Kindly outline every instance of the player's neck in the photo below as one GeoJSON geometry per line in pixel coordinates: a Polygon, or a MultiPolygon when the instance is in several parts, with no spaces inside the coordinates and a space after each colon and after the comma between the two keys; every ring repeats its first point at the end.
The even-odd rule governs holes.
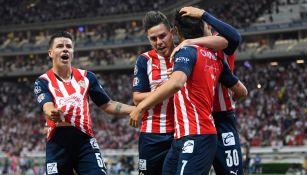
{"type": "Polygon", "coordinates": [[[60,78],[65,82],[66,81],[70,81],[72,72],[72,68],[70,67],[63,67],[60,69],[59,69],[55,67],[53,67],[53,72],[60,78]]]}

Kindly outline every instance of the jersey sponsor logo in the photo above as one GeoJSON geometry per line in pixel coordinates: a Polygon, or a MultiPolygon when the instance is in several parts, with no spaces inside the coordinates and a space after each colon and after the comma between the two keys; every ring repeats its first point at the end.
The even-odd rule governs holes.
{"type": "Polygon", "coordinates": [[[99,146],[96,139],[95,138],[91,138],[90,141],[90,143],[93,149],[99,149],[99,146]]]}
{"type": "Polygon", "coordinates": [[[182,149],[182,153],[193,153],[194,147],[194,140],[189,140],[185,142],[183,148],[182,149]]]}
{"type": "Polygon", "coordinates": [[[58,173],[57,164],[57,162],[52,162],[54,163],[47,163],[47,174],[54,174],[58,173]]]}
{"type": "Polygon", "coordinates": [[[155,69],[159,69],[159,65],[153,64],[152,63],[152,67],[157,68],[155,69]]]}
{"type": "Polygon", "coordinates": [[[231,174],[237,175],[238,170],[234,171],[231,170],[230,173],[231,174]]]}
{"type": "Polygon", "coordinates": [[[190,59],[186,57],[177,57],[176,59],[175,57],[175,62],[182,62],[186,63],[190,61],[190,59]]]}
{"type": "Polygon", "coordinates": [[[45,98],[45,94],[40,94],[37,98],[38,103],[41,103],[45,98]]]}
{"type": "Polygon", "coordinates": [[[36,95],[40,93],[42,91],[40,86],[35,86],[34,88],[34,92],[36,95]]]}
{"type": "Polygon", "coordinates": [[[65,97],[58,97],[58,105],[61,106],[70,105],[76,107],[82,107],[82,96],[80,95],[76,95],[76,94],[71,96],[65,97]]]}
{"type": "Polygon", "coordinates": [[[138,69],[136,65],[135,64],[134,71],[134,75],[137,75],[138,71],[138,69]]]}
{"type": "Polygon", "coordinates": [[[86,88],[86,86],[85,81],[81,80],[79,81],[78,82],[79,86],[84,87],[82,88],[86,88]]]}
{"type": "Polygon", "coordinates": [[[138,77],[135,77],[133,81],[133,86],[138,86],[139,82],[139,81],[138,77]]]}
{"type": "Polygon", "coordinates": [[[222,133],[222,138],[224,146],[230,146],[235,145],[235,140],[233,132],[229,132],[225,133],[222,133]]]}
{"type": "Polygon", "coordinates": [[[139,159],[139,170],[147,170],[146,161],[146,159],[139,159]]]}
{"type": "Polygon", "coordinates": [[[216,57],[217,56],[213,53],[208,51],[202,50],[200,50],[200,53],[204,56],[209,58],[213,60],[217,60],[216,57]]]}

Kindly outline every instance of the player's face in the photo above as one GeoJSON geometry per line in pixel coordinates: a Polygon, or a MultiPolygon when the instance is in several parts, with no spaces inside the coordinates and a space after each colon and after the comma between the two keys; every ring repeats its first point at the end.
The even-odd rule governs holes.
{"type": "Polygon", "coordinates": [[[63,37],[58,37],[60,38],[55,38],[53,42],[52,48],[48,51],[49,55],[52,59],[54,67],[55,66],[71,66],[71,64],[73,57],[73,44],[71,39],[63,37]]]}
{"type": "Polygon", "coordinates": [[[162,23],[160,24],[155,26],[151,28],[147,31],[147,36],[153,49],[156,50],[158,54],[164,57],[169,57],[174,47],[173,38],[173,33],[174,33],[173,29],[169,29],[162,23]]]}

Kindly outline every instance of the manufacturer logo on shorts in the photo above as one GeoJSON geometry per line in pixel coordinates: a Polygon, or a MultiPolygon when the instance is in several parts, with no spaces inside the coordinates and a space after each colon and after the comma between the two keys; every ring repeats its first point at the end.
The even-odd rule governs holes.
{"type": "Polygon", "coordinates": [[[230,174],[232,174],[237,175],[238,171],[239,170],[233,171],[231,169],[230,174]]]}
{"type": "Polygon", "coordinates": [[[224,146],[230,146],[235,145],[235,140],[233,132],[230,132],[226,133],[222,133],[222,138],[224,146]]]}
{"type": "Polygon", "coordinates": [[[47,174],[54,174],[58,173],[57,164],[56,162],[52,163],[47,163],[47,174]]]}
{"type": "Polygon", "coordinates": [[[139,170],[147,170],[146,165],[146,159],[139,159],[139,170]]]}
{"type": "Polygon", "coordinates": [[[194,140],[189,140],[185,142],[183,148],[182,149],[182,153],[193,153],[194,147],[194,140]]]}
{"type": "Polygon", "coordinates": [[[95,138],[91,138],[90,141],[90,143],[94,150],[95,149],[99,149],[99,146],[96,139],[95,138]]]}

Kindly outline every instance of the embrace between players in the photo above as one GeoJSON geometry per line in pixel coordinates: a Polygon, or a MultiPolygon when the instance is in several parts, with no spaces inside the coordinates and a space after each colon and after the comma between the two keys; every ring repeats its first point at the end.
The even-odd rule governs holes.
{"type": "Polygon", "coordinates": [[[36,80],[34,91],[38,102],[45,113],[48,126],[48,138],[46,150],[46,174],[73,174],[73,169],[79,174],[93,175],[106,174],[106,168],[97,143],[94,137],[89,110],[88,97],[105,112],[117,115],[130,115],[129,125],[137,127],[141,119],[139,143],[139,174],[150,175],[204,175],[208,174],[212,163],[218,175],[234,174],[239,175],[243,174],[242,165],[242,158],[239,137],[236,127],[234,99],[248,95],[245,87],[232,72],[234,68],[234,53],[240,42],[240,34],[231,26],[217,19],[204,10],[193,7],[185,7],[176,13],[174,29],[166,18],[161,12],[153,11],[148,12],[143,21],[146,34],[153,49],[140,55],[137,59],[134,70],[133,91],[133,100],[136,106],[130,106],[111,100],[101,86],[93,73],[72,67],[71,62],[73,58],[73,38],[66,32],[55,35],[50,40],[48,53],[54,66],[36,80]],[[173,38],[176,30],[180,45],[175,48],[173,38]],[[219,34],[212,35],[211,26],[219,34]],[[171,76],[168,70],[172,70],[171,76]]]}

